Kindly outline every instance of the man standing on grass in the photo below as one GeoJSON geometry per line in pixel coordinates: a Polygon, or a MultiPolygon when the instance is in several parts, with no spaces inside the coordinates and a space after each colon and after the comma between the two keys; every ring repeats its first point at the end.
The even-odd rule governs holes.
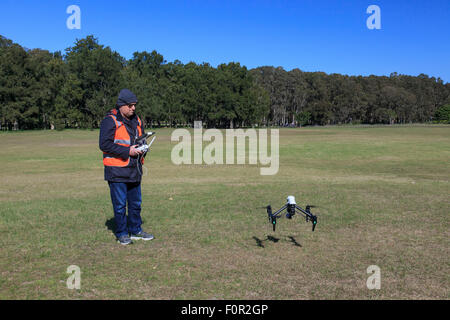
{"type": "Polygon", "coordinates": [[[135,113],[136,105],[138,101],[136,96],[129,89],[122,89],[119,94],[116,109],[109,111],[101,123],[100,127],[99,146],[103,153],[104,173],[109,185],[111,198],[114,211],[114,216],[116,227],[115,234],[120,244],[125,245],[131,244],[133,239],[152,240],[154,236],[143,231],[141,227],[142,222],[141,217],[141,189],[142,167],[144,160],[144,156],[140,150],[136,150],[135,139],[145,133],[141,119],[135,113]],[[126,213],[127,201],[128,203],[128,217],[126,213]]]}

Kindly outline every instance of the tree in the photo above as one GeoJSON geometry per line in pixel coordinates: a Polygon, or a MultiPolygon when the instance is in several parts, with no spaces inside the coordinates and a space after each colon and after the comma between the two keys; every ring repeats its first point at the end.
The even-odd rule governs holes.
{"type": "Polygon", "coordinates": [[[435,120],[442,123],[450,123],[450,104],[449,104],[441,106],[436,112],[435,115],[435,120]]]}
{"type": "Polygon", "coordinates": [[[168,113],[165,108],[164,102],[164,98],[166,94],[167,81],[165,65],[167,63],[162,55],[155,51],[149,52],[146,51],[142,52],[135,52],[132,59],[129,60],[124,72],[125,85],[131,89],[136,94],[138,98],[139,113],[151,126],[153,122],[161,123],[161,121],[166,121],[168,113]]]}
{"type": "Polygon", "coordinates": [[[130,88],[138,97],[138,113],[147,125],[192,125],[193,121],[200,120],[208,127],[242,127],[258,125],[321,125],[347,123],[393,123],[424,122],[436,119],[447,121],[447,107],[450,103],[450,85],[441,79],[422,74],[416,77],[393,72],[388,76],[351,76],[318,72],[304,72],[298,69],[287,71],[281,67],[265,66],[249,70],[238,62],[224,63],[215,68],[207,63],[197,64],[193,62],[183,64],[179,61],[167,62],[157,50],[137,52],[127,61],[112,49],[99,44],[98,39],[91,35],[78,40],[62,54],[39,49],[28,50],[0,35],[0,125],[2,129],[19,129],[80,127],[93,128],[98,126],[106,111],[114,107],[119,89],[130,88]]]}
{"type": "Polygon", "coordinates": [[[303,126],[308,125],[311,119],[311,113],[308,111],[302,111],[298,113],[297,113],[296,117],[296,121],[301,125],[299,126],[303,126]]]}
{"type": "Polygon", "coordinates": [[[91,35],[76,41],[75,46],[67,48],[65,58],[69,72],[72,76],[66,90],[67,99],[72,103],[76,103],[76,105],[70,105],[69,108],[76,108],[82,115],[81,119],[74,118],[70,121],[73,126],[74,119],[76,126],[91,128],[97,127],[107,110],[114,106],[117,94],[120,90],[123,80],[121,71],[125,65],[125,61],[117,52],[113,51],[109,48],[99,44],[97,39],[91,35]],[[80,85],[82,97],[79,97],[79,91],[72,92],[73,84],[80,85]]]}
{"type": "Polygon", "coordinates": [[[29,89],[32,84],[33,80],[27,67],[27,53],[19,44],[12,44],[2,38],[3,45],[0,48],[0,96],[2,123],[9,129],[14,128],[26,128],[27,125],[32,125],[35,121],[35,110],[29,110],[32,105],[31,92],[29,89]]]}

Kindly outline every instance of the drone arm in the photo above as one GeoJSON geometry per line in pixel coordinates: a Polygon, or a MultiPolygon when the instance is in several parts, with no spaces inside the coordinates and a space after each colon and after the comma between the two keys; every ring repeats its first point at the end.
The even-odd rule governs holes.
{"type": "Polygon", "coordinates": [[[285,210],[287,206],[285,205],[274,213],[272,213],[272,210],[270,204],[267,208],[267,212],[268,214],[269,220],[273,227],[273,231],[275,231],[276,225],[276,221],[278,217],[278,214],[284,210],[285,210]]]}
{"type": "Polygon", "coordinates": [[[295,204],[295,208],[305,215],[305,216],[308,222],[308,219],[312,221],[312,230],[313,232],[317,223],[317,217],[310,212],[308,211],[310,210],[305,210],[300,207],[296,205],[295,204]]]}
{"type": "Polygon", "coordinates": [[[287,205],[284,205],[283,207],[278,210],[274,213],[273,212],[272,216],[276,216],[280,213],[287,208],[287,205]]]}
{"type": "Polygon", "coordinates": [[[310,218],[312,218],[312,214],[311,213],[306,211],[300,207],[296,205],[295,204],[295,208],[305,215],[306,216],[310,218]]]}

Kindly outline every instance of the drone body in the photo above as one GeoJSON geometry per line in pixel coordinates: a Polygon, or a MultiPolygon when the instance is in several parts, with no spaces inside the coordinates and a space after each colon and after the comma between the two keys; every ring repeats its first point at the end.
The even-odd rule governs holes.
{"type": "Polygon", "coordinates": [[[287,211],[286,218],[291,219],[296,214],[296,210],[302,214],[306,217],[306,221],[307,223],[310,219],[312,223],[312,231],[314,231],[317,223],[317,217],[311,213],[310,209],[315,206],[307,205],[305,209],[303,209],[296,204],[294,196],[287,196],[287,203],[281,208],[274,213],[272,213],[272,209],[270,205],[266,207],[269,220],[273,227],[273,231],[275,231],[276,227],[277,218],[281,218],[281,212],[285,210],[287,211]]]}

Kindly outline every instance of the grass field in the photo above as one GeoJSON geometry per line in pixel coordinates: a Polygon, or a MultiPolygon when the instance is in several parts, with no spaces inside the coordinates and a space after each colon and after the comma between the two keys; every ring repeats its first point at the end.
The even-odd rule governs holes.
{"type": "Polygon", "coordinates": [[[277,176],[261,176],[257,165],[173,165],[169,154],[176,143],[170,141],[171,129],[157,129],[158,137],[146,162],[148,173],[143,179],[143,229],[155,235],[155,240],[126,246],[117,245],[113,232],[113,215],[107,183],[103,179],[103,166],[98,145],[98,131],[41,131],[1,133],[0,164],[0,299],[449,299],[450,278],[449,243],[450,183],[450,126],[390,126],[370,127],[356,126],[289,129],[280,129],[280,167],[277,176]],[[263,206],[282,207],[287,195],[295,195],[298,205],[317,204],[318,224],[315,233],[311,233],[311,225],[298,216],[292,220],[280,219],[276,232],[272,231],[263,206]],[[66,287],[67,267],[75,264],[81,268],[81,290],[70,290],[66,287]],[[369,265],[378,265],[381,271],[381,290],[369,290],[366,285],[369,265]]]}

